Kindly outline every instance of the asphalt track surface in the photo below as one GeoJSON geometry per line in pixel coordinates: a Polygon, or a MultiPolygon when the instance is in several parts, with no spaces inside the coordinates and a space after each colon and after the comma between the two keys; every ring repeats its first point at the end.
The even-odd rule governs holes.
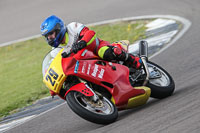
{"type": "Polygon", "coordinates": [[[200,77],[200,51],[199,31],[200,27],[200,1],[198,0],[144,0],[103,0],[99,1],[91,0],[63,0],[59,1],[51,0],[33,0],[29,1],[25,0],[19,0],[15,1],[7,0],[0,0],[0,44],[6,42],[34,35],[39,34],[39,27],[44,18],[52,14],[55,14],[63,18],[66,23],[73,21],[77,21],[86,24],[105,20],[112,19],[136,16],[151,15],[174,15],[184,17],[192,22],[190,29],[173,45],[163,52],[151,59],[153,61],[162,66],[171,74],[175,81],[176,85],[176,89],[174,95],[162,100],[153,99],[142,107],[121,112],[118,119],[115,123],[106,126],[94,124],[86,121],[74,114],[67,105],[63,105],[12,129],[8,130],[9,133],[55,133],[94,132],[135,132],[135,133],[139,132],[143,133],[148,132],[164,132],[175,133],[179,132],[192,133],[190,132],[199,133],[200,131],[200,89],[199,85],[200,77]]]}

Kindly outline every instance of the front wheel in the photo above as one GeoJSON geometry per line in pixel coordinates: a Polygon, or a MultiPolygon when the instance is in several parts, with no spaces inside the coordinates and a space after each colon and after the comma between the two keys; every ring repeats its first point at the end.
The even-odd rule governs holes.
{"type": "Polygon", "coordinates": [[[66,100],[70,108],[77,114],[81,117],[89,121],[99,124],[108,124],[113,122],[117,119],[118,115],[118,112],[116,107],[110,100],[103,96],[96,102],[93,101],[92,98],[84,96],[84,95],[78,92],[72,91],[71,92],[70,91],[66,97],[66,100]]]}
{"type": "Polygon", "coordinates": [[[151,88],[151,97],[160,99],[170,96],[174,92],[175,86],[175,85],[174,81],[168,72],[158,65],[152,62],[147,62],[148,68],[150,73],[150,77],[149,81],[146,86],[149,86],[147,87],[151,88]]]}

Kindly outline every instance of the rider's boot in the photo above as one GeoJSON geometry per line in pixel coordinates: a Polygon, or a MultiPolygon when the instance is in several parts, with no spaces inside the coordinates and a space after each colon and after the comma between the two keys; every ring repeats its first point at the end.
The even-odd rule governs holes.
{"type": "Polygon", "coordinates": [[[142,62],[140,58],[137,56],[135,56],[129,53],[125,52],[124,47],[123,49],[122,44],[116,43],[115,43],[110,46],[105,46],[104,48],[100,49],[100,52],[98,53],[102,53],[102,50],[104,54],[103,55],[103,59],[110,61],[115,60],[120,61],[124,61],[124,65],[138,69],[142,66],[142,62]]]}

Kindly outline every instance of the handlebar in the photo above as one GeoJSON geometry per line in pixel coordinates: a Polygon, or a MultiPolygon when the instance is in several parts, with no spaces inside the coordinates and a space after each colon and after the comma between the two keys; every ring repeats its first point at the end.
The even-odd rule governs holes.
{"type": "Polygon", "coordinates": [[[66,58],[70,56],[70,54],[74,53],[71,51],[68,53],[64,52],[61,54],[63,58],[66,58]]]}

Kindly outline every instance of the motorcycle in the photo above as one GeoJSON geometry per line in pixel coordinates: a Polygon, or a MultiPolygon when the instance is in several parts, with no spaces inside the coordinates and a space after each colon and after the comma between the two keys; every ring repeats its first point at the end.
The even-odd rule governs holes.
{"type": "MultiPolygon", "coordinates": [[[[49,52],[46,56],[43,61],[42,69],[43,75],[43,81],[46,86],[57,95],[64,100],[66,100],[69,106],[76,114],[85,119],[91,122],[99,124],[108,124],[114,122],[118,117],[118,111],[132,108],[143,105],[148,101],[149,97],[160,99],[170,96],[174,92],[175,84],[172,78],[168,72],[158,65],[148,60],[148,45],[146,41],[141,41],[139,45],[139,56],[142,61],[143,66],[139,69],[130,68],[124,65],[122,61],[109,62],[101,59],[90,51],[86,49],[82,49],[75,54],[71,52],[69,52],[62,48],[56,48],[49,52]]],[[[123,49],[127,51],[129,44],[125,40],[121,45],[123,49]]]]}

